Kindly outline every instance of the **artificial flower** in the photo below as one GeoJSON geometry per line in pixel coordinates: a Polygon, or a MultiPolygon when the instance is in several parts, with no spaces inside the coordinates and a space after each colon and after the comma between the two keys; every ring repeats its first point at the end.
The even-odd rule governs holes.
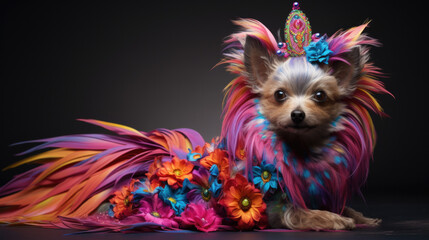
{"type": "Polygon", "coordinates": [[[188,149],[189,153],[188,152],[187,157],[188,161],[195,161],[199,160],[204,157],[208,155],[208,153],[212,151],[213,149],[214,148],[210,144],[206,142],[203,146],[196,146],[194,150],[188,149]]]}
{"type": "Polygon", "coordinates": [[[150,222],[162,225],[166,227],[178,228],[178,224],[175,220],[175,215],[174,211],[159,198],[158,194],[148,197],[143,198],[139,203],[140,203],[139,213],[135,216],[143,217],[146,222],[150,222]]]}
{"type": "Polygon", "coordinates": [[[194,167],[194,165],[190,162],[184,159],[180,159],[174,156],[170,162],[164,162],[162,163],[162,167],[156,173],[159,178],[160,181],[167,181],[168,185],[177,187],[177,185],[182,186],[182,184],[185,179],[192,180],[192,171],[194,167]]]}
{"type": "Polygon", "coordinates": [[[254,175],[253,181],[254,185],[258,187],[264,194],[270,190],[271,189],[275,190],[278,186],[277,179],[277,175],[275,171],[275,166],[272,164],[266,164],[265,160],[261,162],[260,166],[253,166],[253,177],[254,175]]]}
{"type": "Polygon", "coordinates": [[[181,215],[179,219],[183,227],[187,228],[194,227],[200,231],[207,232],[216,231],[223,220],[218,216],[212,208],[208,209],[203,205],[201,204],[189,203],[186,208],[181,215]]]}
{"type": "Polygon", "coordinates": [[[208,170],[210,170],[213,165],[216,165],[219,171],[219,179],[223,181],[229,178],[229,173],[230,175],[229,168],[229,164],[228,155],[226,151],[217,148],[207,156],[200,160],[200,164],[208,170]]]}
{"type": "Polygon", "coordinates": [[[197,170],[193,170],[193,184],[190,185],[191,190],[188,192],[187,197],[190,202],[200,203],[205,205],[209,207],[214,206],[216,203],[215,197],[216,199],[219,195],[221,190],[222,184],[218,182],[217,177],[218,173],[216,165],[212,165],[212,171],[208,172],[206,169],[201,167],[197,170]],[[213,172],[216,175],[212,175],[213,172]]]}
{"type": "Polygon", "coordinates": [[[326,41],[326,36],[323,36],[321,39],[316,42],[314,41],[310,43],[307,47],[303,47],[306,53],[306,57],[309,62],[313,62],[320,63],[328,64],[329,57],[333,52],[329,49],[329,45],[326,41]]]}
{"type": "Polygon", "coordinates": [[[155,189],[159,186],[163,185],[160,181],[157,174],[156,174],[158,170],[162,167],[162,157],[160,156],[156,157],[155,156],[153,163],[149,165],[149,168],[147,173],[146,174],[147,178],[150,182],[150,187],[151,189],[155,189]]]}
{"type": "Polygon", "coordinates": [[[139,201],[140,199],[144,197],[151,196],[156,188],[152,188],[151,182],[147,179],[143,179],[140,181],[135,183],[134,186],[134,191],[130,192],[133,194],[134,198],[135,201],[139,201]]]}
{"type": "Polygon", "coordinates": [[[146,174],[147,178],[150,179],[151,179],[152,176],[156,176],[156,171],[162,167],[162,157],[160,156],[156,156],[153,161],[149,166],[148,172],[146,174]]]}
{"type": "Polygon", "coordinates": [[[134,210],[133,198],[134,198],[133,194],[130,192],[134,191],[134,189],[135,183],[139,181],[135,179],[133,179],[130,184],[122,187],[121,190],[114,192],[114,197],[110,199],[110,203],[114,205],[112,209],[114,217],[118,219],[122,219],[129,216],[133,214],[134,210]]]}
{"type": "Polygon", "coordinates": [[[202,146],[199,146],[195,147],[194,151],[192,152],[200,154],[202,156],[206,154],[207,152],[206,150],[208,143],[204,143],[206,144],[202,146]]]}
{"type": "Polygon", "coordinates": [[[186,157],[188,161],[190,161],[191,162],[200,160],[202,158],[202,154],[198,152],[192,151],[189,147],[188,152],[187,157],[186,157]]]}
{"type": "Polygon", "coordinates": [[[266,208],[266,204],[263,201],[261,192],[247,181],[241,174],[237,174],[234,179],[229,179],[225,184],[224,194],[221,200],[221,204],[226,208],[227,213],[230,218],[238,223],[237,228],[242,229],[251,229],[255,224],[261,220],[261,217],[264,212],[266,208]]]}
{"type": "Polygon", "coordinates": [[[175,211],[176,215],[180,215],[182,213],[188,202],[187,197],[186,197],[189,190],[190,181],[187,179],[184,180],[182,188],[174,189],[171,186],[167,185],[163,186],[165,187],[158,187],[157,190],[159,194],[158,194],[161,200],[167,204],[175,211]]]}

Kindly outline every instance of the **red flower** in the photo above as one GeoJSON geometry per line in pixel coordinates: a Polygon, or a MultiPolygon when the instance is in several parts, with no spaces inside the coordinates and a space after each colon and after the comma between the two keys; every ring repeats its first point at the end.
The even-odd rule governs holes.
{"type": "Polygon", "coordinates": [[[262,215],[266,209],[266,205],[263,201],[261,192],[247,181],[243,176],[238,174],[234,179],[229,179],[225,184],[224,194],[222,198],[220,203],[225,206],[228,216],[235,221],[238,222],[238,229],[250,229],[258,222],[262,220],[262,215]]]}
{"type": "Polygon", "coordinates": [[[162,163],[162,166],[164,166],[157,171],[157,177],[158,175],[160,181],[167,181],[168,185],[173,186],[178,185],[181,187],[184,180],[185,179],[192,180],[192,171],[194,167],[194,165],[190,162],[184,159],[178,159],[177,157],[172,157],[174,158],[170,162],[166,162],[162,163]]]}

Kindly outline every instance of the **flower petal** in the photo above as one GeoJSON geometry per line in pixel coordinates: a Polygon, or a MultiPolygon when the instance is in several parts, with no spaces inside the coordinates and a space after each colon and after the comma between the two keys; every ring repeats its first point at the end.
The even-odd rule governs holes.
{"type": "Polygon", "coordinates": [[[259,221],[261,217],[261,215],[258,209],[251,207],[253,208],[249,209],[249,213],[250,212],[252,217],[254,221],[259,221]]]}
{"type": "Polygon", "coordinates": [[[248,210],[247,212],[243,212],[241,215],[241,219],[244,223],[248,224],[253,221],[252,216],[252,215],[248,210]]]}
{"type": "Polygon", "coordinates": [[[236,199],[241,199],[242,196],[241,195],[239,191],[233,186],[231,186],[229,190],[229,192],[231,195],[232,196],[236,199]]]}
{"type": "Polygon", "coordinates": [[[260,176],[258,177],[253,178],[253,183],[256,185],[260,184],[262,182],[262,178],[260,176]]]}
{"type": "Polygon", "coordinates": [[[262,172],[260,167],[258,166],[253,166],[253,174],[256,175],[261,175],[262,172]]]}

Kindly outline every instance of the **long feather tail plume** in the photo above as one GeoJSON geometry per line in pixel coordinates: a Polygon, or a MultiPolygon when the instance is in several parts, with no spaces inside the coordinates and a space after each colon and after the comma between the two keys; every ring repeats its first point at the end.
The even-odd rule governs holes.
{"type": "Polygon", "coordinates": [[[97,125],[112,131],[118,135],[96,134],[84,134],[64,136],[25,142],[22,143],[42,143],[20,154],[29,154],[39,150],[51,149],[18,162],[8,167],[10,168],[29,163],[37,163],[41,165],[17,176],[11,181],[0,188],[0,218],[0,222],[15,224],[20,223],[50,227],[68,227],[61,224],[58,216],[69,218],[85,218],[97,209],[102,203],[125,183],[147,171],[154,158],[160,156],[167,160],[175,156],[185,158],[189,149],[204,145],[204,141],[198,132],[188,129],[178,129],[174,130],[160,129],[149,132],[142,132],[122,125],[95,120],[81,120],[89,123],[97,125]]]}

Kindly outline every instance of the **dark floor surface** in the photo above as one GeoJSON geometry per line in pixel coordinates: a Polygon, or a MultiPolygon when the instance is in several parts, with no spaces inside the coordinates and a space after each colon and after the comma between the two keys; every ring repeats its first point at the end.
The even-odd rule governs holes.
{"type": "Polygon", "coordinates": [[[373,196],[366,198],[366,203],[360,200],[351,203],[352,207],[362,212],[369,217],[375,217],[384,219],[380,227],[374,228],[366,228],[343,232],[253,232],[227,232],[205,233],[134,233],[130,234],[116,233],[102,233],[66,235],[65,234],[76,232],[71,230],[48,229],[26,226],[0,226],[0,239],[11,239],[16,240],[24,239],[39,240],[62,239],[74,240],[79,239],[101,239],[105,240],[116,239],[149,239],[153,240],[160,239],[164,240],[173,239],[196,239],[200,240],[207,239],[216,239],[253,240],[262,239],[271,240],[280,239],[284,240],[291,239],[361,239],[369,240],[374,239],[429,239],[429,197],[405,196],[391,195],[380,197],[373,196]]]}

